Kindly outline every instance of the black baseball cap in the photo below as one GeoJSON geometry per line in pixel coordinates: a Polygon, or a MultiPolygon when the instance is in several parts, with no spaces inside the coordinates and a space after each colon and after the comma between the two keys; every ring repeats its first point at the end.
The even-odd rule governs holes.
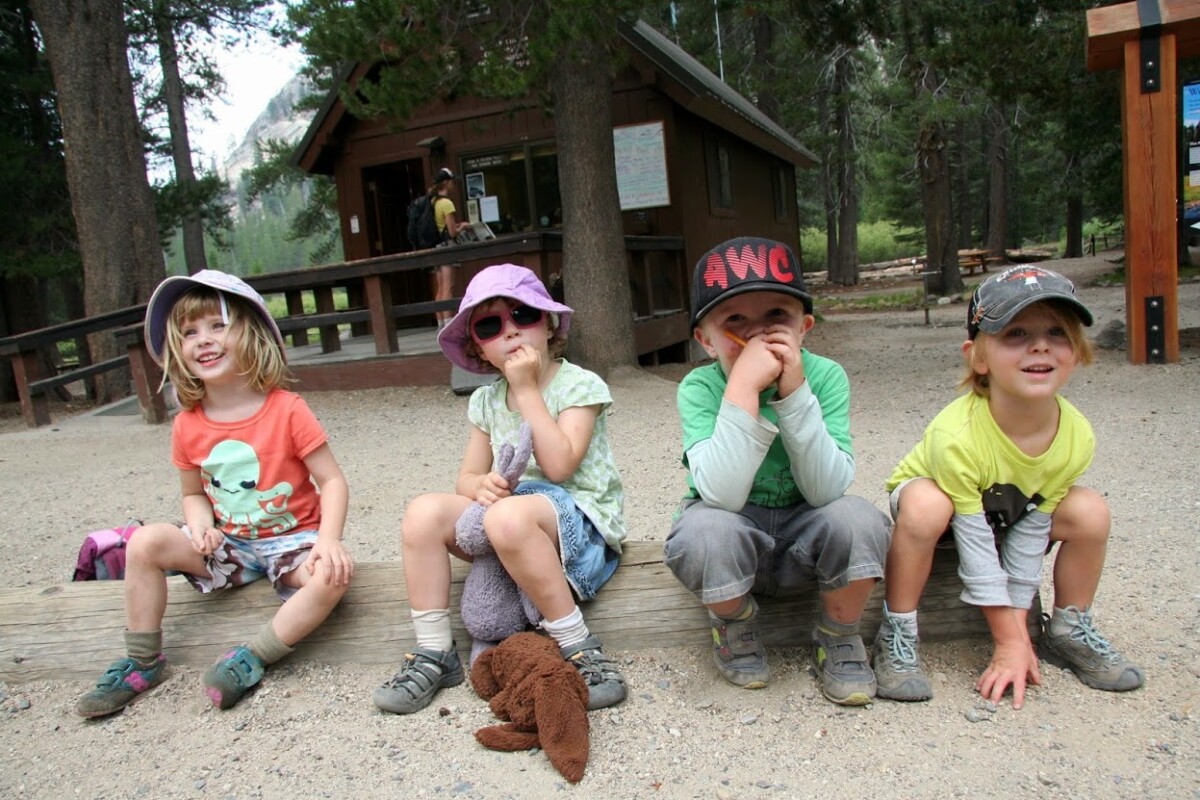
{"type": "Polygon", "coordinates": [[[718,303],[728,298],[749,292],[768,291],[784,293],[800,299],[807,314],[813,313],[813,298],[805,289],[798,259],[790,247],[778,241],[756,237],[738,237],[719,244],[700,257],[695,267],[693,281],[691,327],[695,327],[704,316],[718,303]]]}
{"type": "Polygon", "coordinates": [[[1093,315],[1076,296],[1073,282],[1058,273],[1033,265],[1017,265],[990,277],[976,288],[968,307],[967,326],[969,339],[974,339],[980,330],[991,335],[998,333],[1024,309],[1033,303],[1055,300],[1060,301],[1077,315],[1086,327],[1093,323],[1093,315]]]}
{"type": "Polygon", "coordinates": [[[443,167],[434,175],[434,183],[440,183],[447,180],[451,180],[455,179],[454,173],[448,168],[443,167]]]}

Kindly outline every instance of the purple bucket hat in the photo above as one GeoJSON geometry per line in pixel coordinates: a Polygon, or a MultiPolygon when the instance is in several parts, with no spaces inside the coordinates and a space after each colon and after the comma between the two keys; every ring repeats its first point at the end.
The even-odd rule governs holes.
{"type": "Polygon", "coordinates": [[[533,272],[524,267],[512,264],[500,264],[487,267],[474,276],[467,287],[456,315],[437,335],[438,343],[446,357],[454,364],[472,373],[485,374],[495,372],[494,366],[467,352],[471,340],[469,325],[471,314],[475,307],[493,298],[504,297],[558,316],[555,335],[566,336],[573,311],[570,307],[553,300],[543,284],[533,272]]]}
{"type": "Polygon", "coordinates": [[[159,284],[148,303],[144,326],[144,336],[149,354],[162,367],[167,335],[167,322],[174,304],[187,291],[197,286],[206,287],[245,299],[260,316],[272,334],[281,351],[286,363],[286,348],[279,328],[271,316],[261,295],[240,278],[217,270],[202,270],[193,275],[169,277],[159,284]]]}

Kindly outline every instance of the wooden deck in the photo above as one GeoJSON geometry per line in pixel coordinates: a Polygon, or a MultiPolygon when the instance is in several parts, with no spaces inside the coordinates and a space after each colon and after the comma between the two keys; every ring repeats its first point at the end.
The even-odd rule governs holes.
{"type": "MultiPolygon", "coordinates": [[[[93,679],[122,654],[124,619],[123,582],[102,581],[0,590],[0,680],[12,682],[66,678],[93,679]]],[[[627,542],[619,570],[594,600],[582,606],[588,625],[610,652],[655,648],[706,647],[710,635],[706,612],[662,563],[662,541],[627,542]]],[[[401,561],[359,563],[351,590],[326,622],[298,646],[293,658],[340,664],[395,665],[414,640],[401,561]]],[[[166,654],[171,663],[205,667],[226,647],[247,639],[279,607],[278,599],[264,580],[230,592],[202,596],[180,577],[169,578],[169,599],[163,626],[166,654]]],[[[987,635],[988,629],[979,609],[961,603],[955,551],[940,550],[920,608],[922,639],[928,641],[987,635]]],[[[790,597],[761,600],[765,643],[775,647],[806,647],[819,612],[819,599],[815,590],[790,597]]],[[[468,565],[455,561],[451,603],[456,641],[465,656],[471,641],[456,614],[468,565]]],[[[863,617],[862,630],[868,640],[879,624],[884,587],[875,588],[863,617]]],[[[1040,609],[1036,601],[1029,620],[1039,619],[1040,609]]]]}

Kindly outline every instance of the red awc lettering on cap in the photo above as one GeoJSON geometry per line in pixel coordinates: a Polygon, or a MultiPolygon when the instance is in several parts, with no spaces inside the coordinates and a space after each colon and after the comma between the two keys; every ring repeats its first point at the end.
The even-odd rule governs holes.
{"type": "Polygon", "coordinates": [[[778,282],[791,284],[795,279],[795,273],[789,260],[787,248],[783,246],[774,246],[769,248],[764,244],[756,247],[728,248],[724,254],[714,252],[708,257],[703,277],[705,286],[718,286],[723,289],[729,288],[730,284],[744,281],[751,273],[759,279],[764,279],[768,273],[778,282]]]}

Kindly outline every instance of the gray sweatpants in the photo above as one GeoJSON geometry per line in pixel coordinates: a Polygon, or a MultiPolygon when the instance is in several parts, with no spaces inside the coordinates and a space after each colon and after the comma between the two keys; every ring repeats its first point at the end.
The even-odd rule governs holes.
{"type": "Polygon", "coordinates": [[[891,534],[889,517],[862,497],[844,496],[817,509],[804,503],[776,509],[749,504],[736,513],[709,506],[699,500],[685,500],[664,547],[665,563],[681,583],[707,605],[737,598],[749,592],[771,595],[816,581],[821,592],[839,589],[856,580],[882,577],[891,534]]]}

